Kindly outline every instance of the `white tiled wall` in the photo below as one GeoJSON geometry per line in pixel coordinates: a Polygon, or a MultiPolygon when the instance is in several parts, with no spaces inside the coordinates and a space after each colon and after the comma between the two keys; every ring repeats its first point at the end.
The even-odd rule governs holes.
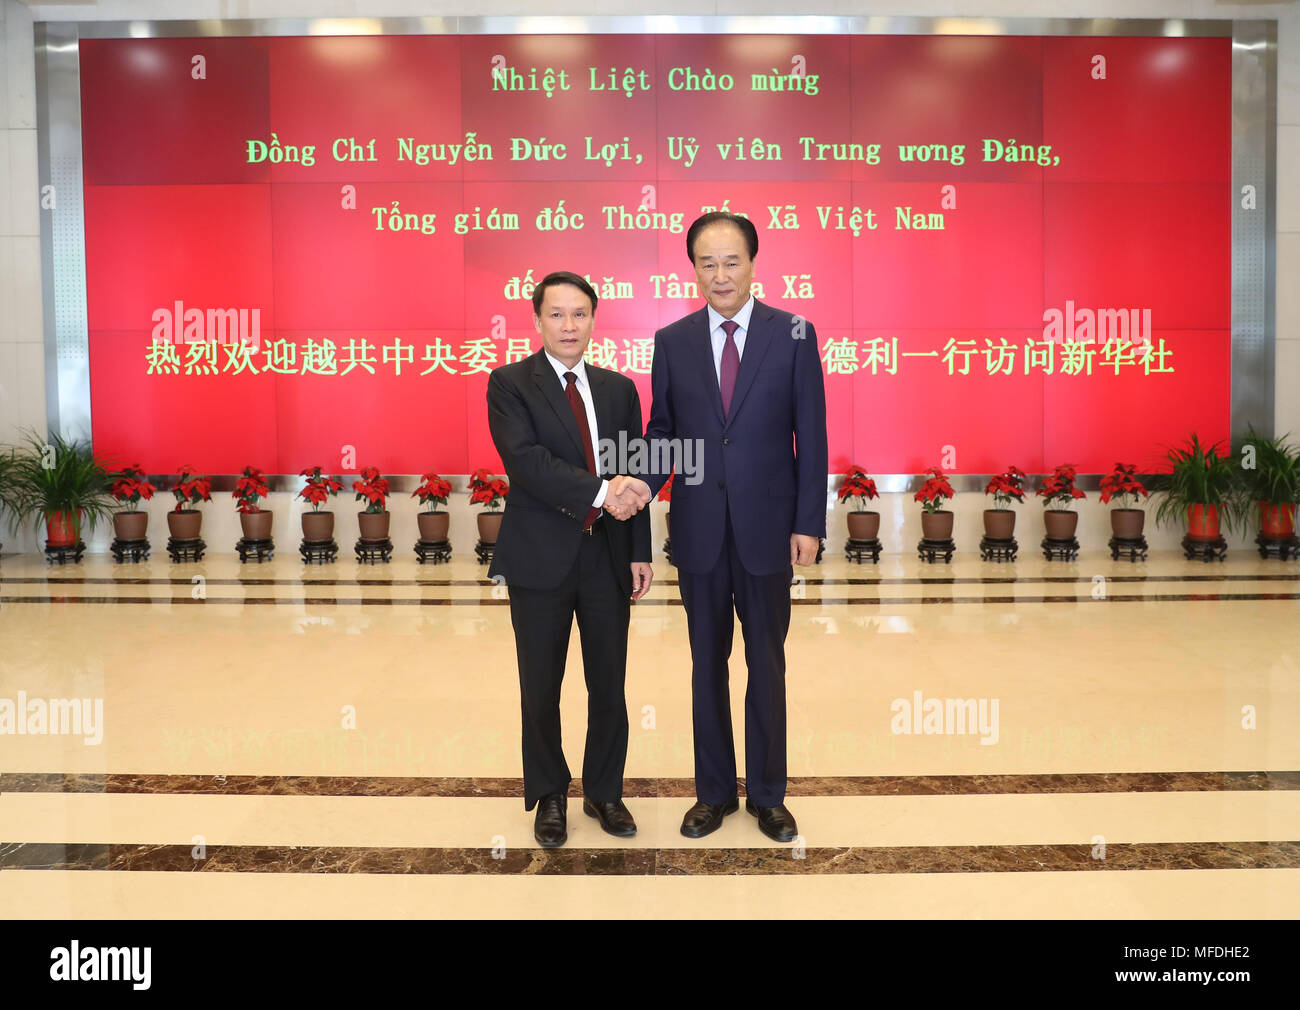
{"type": "MultiPolygon", "coordinates": [[[[0,0],[0,442],[14,442],[19,425],[45,431],[44,358],[42,338],[33,28],[33,20],[94,20],[384,16],[489,15],[807,14],[939,16],[1267,18],[1279,21],[1278,179],[1276,431],[1300,434],[1300,184],[1300,5],[1294,0],[1263,5],[1207,0],[1150,3],[1143,0],[1096,0],[1064,3],[1045,0],[934,0],[928,3],[872,3],[841,0],[801,3],[796,0],[718,0],[706,2],[603,0],[474,0],[412,0],[383,3],[360,0],[105,0],[97,3],[24,3],[0,0]]],[[[207,506],[213,520],[237,538],[232,509],[224,502],[207,506]]],[[[0,530],[5,551],[38,549],[30,530],[17,537],[0,530]]],[[[1103,531],[1104,515],[1083,515],[1082,524],[1103,531]]],[[[285,522],[279,536],[288,536],[286,503],[277,503],[285,522]]],[[[959,516],[983,506],[958,504],[959,516]]],[[[888,506],[911,518],[914,507],[888,506]]],[[[107,542],[102,534],[89,542],[93,550],[107,542]]],[[[163,526],[157,519],[151,526],[156,539],[163,526]]],[[[470,529],[469,515],[454,520],[470,529]]],[[[1172,547],[1172,539],[1151,544],[1172,547]]]]}

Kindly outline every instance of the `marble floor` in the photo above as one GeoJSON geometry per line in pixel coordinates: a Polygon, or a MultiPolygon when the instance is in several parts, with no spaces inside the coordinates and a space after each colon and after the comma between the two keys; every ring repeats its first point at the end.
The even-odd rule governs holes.
{"type": "MultiPolygon", "coordinates": [[[[399,549],[389,564],[362,565],[345,552],[334,565],[306,567],[292,548],[259,565],[218,550],[193,563],[172,564],[160,548],[148,562],[120,565],[104,553],[61,567],[33,554],[0,556],[0,917],[752,917],[1296,917],[1300,896],[1300,566],[1234,549],[1224,562],[1189,561],[1167,550],[1136,563],[1085,552],[1075,561],[982,562],[973,550],[936,565],[888,553],[874,566],[833,556],[798,574],[788,646],[789,806],[801,829],[793,846],[771,843],[743,810],[698,842],[679,835],[680,818],[693,799],[688,642],[673,567],[657,555],[655,588],[632,610],[627,695],[631,728],[625,798],[640,827],[631,841],[605,836],[571,799],[567,846],[538,848],[520,798],[519,697],[507,598],[469,553],[429,566],[399,549]]],[[[586,700],[575,630],[562,703],[566,750],[575,772],[581,762],[586,700]]],[[[732,662],[734,723],[743,726],[744,660],[738,648],[732,662]]]]}

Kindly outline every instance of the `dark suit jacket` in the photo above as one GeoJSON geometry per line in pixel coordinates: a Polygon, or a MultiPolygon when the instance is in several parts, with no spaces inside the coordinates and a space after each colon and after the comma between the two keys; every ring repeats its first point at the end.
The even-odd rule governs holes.
{"type": "MultiPolygon", "coordinates": [[[[775,574],[790,566],[790,534],[825,536],[828,459],[824,383],[814,325],[755,300],[729,416],[724,420],[718,381],[712,356],[707,309],[703,308],[656,332],[652,372],[653,400],[646,438],[701,439],[704,458],[696,461],[702,481],[692,486],[680,475],[673,481],[671,507],[673,562],[683,571],[702,574],[714,568],[722,550],[724,508],[729,508],[733,532],[744,568],[754,575],[775,574]]],[[[666,473],[646,478],[655,492],[667,481],[666,473]]]]}
{"type": "MultiPolygon", "coordinates": [[[[541,350],[526,359],[500,367],[491,372],[487,389],[488,418],[492,437],[511,484],[489,575],[503,575],[508,585],[540,589],[555,588],[575,562],[583,535],[581,526],[605,476],[588,473],[579,426],[556,373],[541,350]]],[[[629,441],[643,437],[642,415],[636,386],[627,376],[588,364],[584,365],[592,392],[598,438],[617,440],[621,431],[629,441]]],[[[597,525],[604,525],[620,585],[630,598],[632,590],[630,562],[651,562],[649,508],[644,508],[628,521],[618,521],[605,512],[597,525]]],[[[600,468],[600,445],[592,446],[600,468]]]]}

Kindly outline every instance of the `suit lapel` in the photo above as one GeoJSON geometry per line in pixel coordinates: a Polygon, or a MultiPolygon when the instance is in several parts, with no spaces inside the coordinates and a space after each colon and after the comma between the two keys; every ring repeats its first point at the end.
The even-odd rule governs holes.
{"type": "Polygon", "coordinates": [[[720,425],[725,423],[721,400],[721,396],[717,372],[713,357],[711,335],[707,308],[702,308],[697,314],[699,319],[692,325],[697,334],[691,338],[690,342],[694,349],[699,370],[706,388],[706,395],[710,398],[720,425]]]}
{"type": "Polygon", "coordinates": [[[611,439],[617,444],[617,429],[606,371],[588,363],[585,367],[586,376],[590,384],[597,427],[594,437],[593,449],[598,474],[602,476],[610,476],[603,473],[600,446],[601,439],[611,439]]]}
{"type": "Polygon", "coordinates": [[[542,351],[538,351],[533,357],[533,378],[540,391],[556,414],[569,436],[585,467],[585,452],[581,433],[571,407],[554,370],[542,351]]]}
{"type": "MultiPolygon", "coordinates": [[[[742,356],[728,416],[724,427],[734,421],[753,382],[772,339],[772,329],[769,324],[770,314],[767,307],[756,300],[750,318],[750,325],[746,333],[744,352],[742,356]]],[[[720,392],[717,403],[721,409],[720,392]]]]}

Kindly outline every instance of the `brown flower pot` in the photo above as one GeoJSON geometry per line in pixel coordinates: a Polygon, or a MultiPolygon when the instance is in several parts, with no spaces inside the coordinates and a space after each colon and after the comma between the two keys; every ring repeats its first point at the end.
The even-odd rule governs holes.
{"type": "Polygon", "coordinates": [[[334,515],[332,511],[308,511],[302,513],[301,519],[304,541],[309,542],[326,542],[332,540],[334,527],[334,515]]]}
{"type": "Polygon", "coordinates": [[[113,519],[115,535],[119,540],[141,540],[146,538],[147,526],[149,514],[145,511],[138,510],[115,512],[113,519]]]}
{"type": "Polygon", "coordinates": [[[921,519],[923,538],[929,540],[946,540],[951,538],[955,513],[949,510],[942,510],[935,512],[922,511],[921,519]]]}
{"type": "Polygon", "coordinates": [[[365,541],[378,541],[386,539],[388,536],[391,514],[387,511],[376,513],[363,512],[358,512],[358,519],[361,539],[365,541]]]}
{"type": "Polygon", "coordinates": [[[1142,509],[1115,508],[1111,510],[1110,517],[1112,532],[1116,538],[1127,539],[1139,539],[1143,534],[1145,514],[1142,509]]]}
{"type": "Polygon", "coordinates": [[[1217,506],[1196,504],[1188,507],[1188,536],[1193,540],[1216,540],[1219,536],[1219,512],[1217,506]]]}
{"type": "Polygon", "coordinates": [[[48,546],[74,546],[78,539],[82,514],[83,509],[78,508],[75,523],[71,512],[66,510],[50,511],[45,513],[48,546]]]}
{"type": "Polygon", "coordinates": [[[847,514],[848,537],[853,540],[871,540],[877,538],[880,524],[880,514],[876,511],[854,511],[847,514]]]}
{"type": "Polygon", "coordinates": [[[181,510],[170,510],[167,514],[167,521],[171,537],[178,540],[187,539],[196,539],[200,536],[202,513],[196,509],[183,509],[181,510]]]}
{"type": "Polygon", "coordinates": [[[485,544],[493,544],[497,541],[503,513],[498,512],[480,513],[477,517],[477,523],[480,540],[485,544]]]}
{"type": "Polygon", "coordinates": [[[1261,520],[1260,526],[1262,535],[1267,539],[1288,539],[1293,535],[1296,507],[1295,503],[1275,506],[1260,500],[1261,520]]]}
{"type": "Polygon", "coordinates": [[[1060,509],[1048,509],[1044,511],[1045,534],[1048,538],[1060,540],[1067,540],[1073,537],[1077,529],[1079,514],[1075,511],[1060,509]]]}
{"type": "Polygon", "coordinates": [[[439,543],[447,540],[449,525],[449,513],[441,512],[422,512],[417,514],[417,520],[421,541],[439,543]]]}
{"type": "Polygon", "coordinates": [[[250,540],[262,540],[269,539],[271,535],[273,513],[269,510],[260,510],[256,512],[244,512],[239,514],[244,538],[250,540]]]}
{"type": "Polygon", "coordinates": [[[1015,509],[984,509],[983,514],[984,528],[985,534],[988,538],[1003,540],[1013,538],[1016,515],[1015,509]]]}

